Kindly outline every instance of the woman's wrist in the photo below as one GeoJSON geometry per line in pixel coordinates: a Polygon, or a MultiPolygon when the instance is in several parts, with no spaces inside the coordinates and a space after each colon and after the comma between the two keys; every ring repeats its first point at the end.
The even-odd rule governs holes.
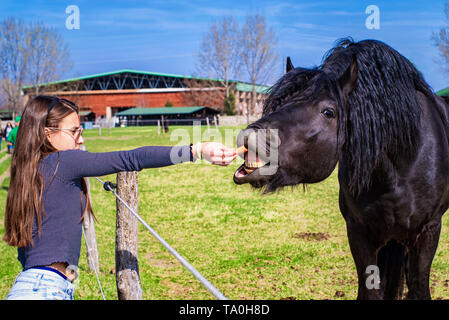
{"type": "Polygon", "coordinates": [[[191,149],[194,160],[201,160],[202,158],[202,144],[199,142],[195,144],[191,144],[191,149]]]}
{"type": "Polygon", "coordinates": [[[196,145],[197,147],[196,152],[197,150],[197,156],[198,160],[202,160],[202,143],[198,142],[196,145]]]}

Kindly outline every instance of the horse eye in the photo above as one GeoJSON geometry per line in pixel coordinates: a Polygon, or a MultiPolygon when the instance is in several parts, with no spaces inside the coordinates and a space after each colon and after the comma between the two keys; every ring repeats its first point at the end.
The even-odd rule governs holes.
{"type": "Polygon", "coordinates": [[[321,113],[327,118],[330,119],[335,118],[335,114],[334,110],[327,108],[328,109],[324,109],[321,113]]]}

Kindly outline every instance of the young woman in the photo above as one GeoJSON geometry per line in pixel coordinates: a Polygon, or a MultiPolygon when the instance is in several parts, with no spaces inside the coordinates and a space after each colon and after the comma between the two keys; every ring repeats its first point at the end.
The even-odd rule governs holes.
{"type": "Polygon", "coordinates": [[[218,143],[206,143],[181,147],[151,146],[143,147],[128,151],[121,151],[102,153],[91,153],[79,150],[80,145],[84,142],[79,120],[79,108],[73,103],[67,100],[48,96],[37,96],[26,105],[21,119],[11,165],[11,175],[6,206],[4,239],[9,245],[18,247],[18,260],[22,263],[23,270],[16,279],[6,299],[73,299],[73,278],[68,268],[78,265],[81,245],[82,221],[86,214],[92,214],[92,208],[88,198],[85,177],[101,176],[123,171],[137,171],[147,168],[161,167],[195,160],[202,157],[213,164],[226,165],[232,162],[236,157],[235,150],[218,143]]]}

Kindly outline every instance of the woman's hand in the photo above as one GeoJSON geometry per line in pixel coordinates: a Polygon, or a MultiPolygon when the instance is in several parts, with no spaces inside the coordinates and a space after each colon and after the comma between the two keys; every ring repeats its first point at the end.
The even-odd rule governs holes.
{"type": "Polygon", "coordinates": [[[236,157],[235,149],[226,147],[226,146],[220,143],[214,142],[206,142],[204,143],[200,143],[196,145],[195,144],[196,148],[194,148],[193,154],[196,159],[201,158],[199,159],[204,159],[212,164],[225,166],[230,164],[236,157]]]}

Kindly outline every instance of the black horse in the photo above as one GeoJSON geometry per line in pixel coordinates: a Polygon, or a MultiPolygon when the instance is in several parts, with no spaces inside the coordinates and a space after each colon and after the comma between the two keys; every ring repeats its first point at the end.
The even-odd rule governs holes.
{"type": "Polygon", "coordinates": [[[269,193],[288,185],[306,184],[322,181],[332,173],[338,161],[338,177],[340,185],[339,205],[347,226],[348,240],[358,273],[358,299],[400,299],[406,282],[408,299],[430,299],[429,280],[430,268],[438,245],[442,216],[449,207],[449,113],[446,103],[434,94],[412,63],[392,48],[380,41],[370,40],[355,42],[351,39],[342,39],[324,56],[322,65],[313,69],[295,68],[287,59],[287,73],[273,86],[264,106],[263,117],[241,132],[238,143],[248,147],[245,157],[256,154],[255,161],[247,161],[234,173],[234,182],[238,184],[248,183],[269,193]],[[266,135],[266,129],[277,129],[278,159],[273,162],[266,151],[273,141],[272,135],[266,135]],[[265,133],[256,136],[254,144],[245,134],[250,131],[265,133]],[[275,174],[263,174],[261,169],[275,165],[275,174]],[[380,270],[379,283],[372,282],[375,269],[380,270]]]}

